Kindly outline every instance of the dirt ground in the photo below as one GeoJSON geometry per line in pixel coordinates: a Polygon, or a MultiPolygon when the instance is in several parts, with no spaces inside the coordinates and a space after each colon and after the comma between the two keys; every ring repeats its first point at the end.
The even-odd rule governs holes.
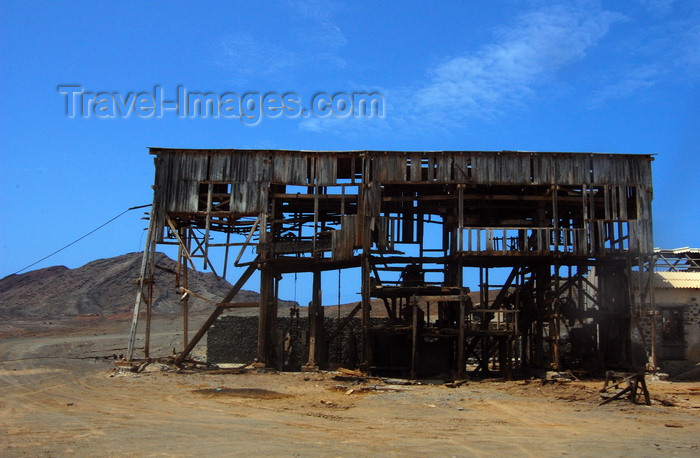
{"type": "MultiPolygon", "coordinates": [[[[624,399],[599,407],[602,380],[560,383],[526,380],[504,382],[474,381],[453,389],[439,382],[400,386],[380,379],[356,380],[330,372],[296,373],[259,372],[251,369],[238,374],[180,373],[154,363],[139,374],[116,368],[110,356],[125,353],[129,327],[129,317],[101,318],[93,317],[50,322],[0,321],[0,456],[112,456],[119,455],[160,456],[231,455],[300,456],[316,455],[331,456],[384,455],[475,456],[511,455],[526,456],[700,456],[700,384],[649,381],[649,389],[654,400],[651,406],[635,405],[624,399]]],[[[165,355],[182,346],[179,318],[164,315],[154,321],[153,354],[165,355]]],[[[194,329],[198,319],[191,320],[194,329]]]]}

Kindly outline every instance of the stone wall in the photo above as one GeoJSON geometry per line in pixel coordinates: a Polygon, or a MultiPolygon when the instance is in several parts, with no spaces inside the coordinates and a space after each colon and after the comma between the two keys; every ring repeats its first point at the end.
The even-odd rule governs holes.
{"type": "MultiPolygon", "coordinates": [[[[217,320],[207,334],[207,360],[210,364],[231,363],[250,363],[256,359],[257,353],[258,317],[223,316],[217,320]]],[[[357,367],[361,359],[361,318],[353,318],[336,339],[330,340],[335,334],[339,321],[332,318],[324,319],[325,338],[321,342],[321,351],[325,353],[330,364],[351,368],[357,367]]],[[[278,349],[284,357],[282,368],[288,370],[299,370],[306,362],[307,346],[308,318],[278,317],[278,349]]],[[[372,319],[374,326],[386,320],[372,319]]]]}
{"type": "Polygon", "coordinates": [[[258,317],[224,316],[217,320],[207,333],[207,360],[210,364],[229,363],[250,363],[256,358],[257,352],[258,317]]]}
{"type": "MultiPolygon", "coordinates": [[[[690,288],[684,289],[679,288],[671,290],[656,290],[655,295],[657,312],[655,319],[657,365],[661,371],[673,375],[681,373],[700,363],[700,304],[697,299],[698,291],[690,288]],[[680,344],[681,354],[673,354],[674,345],[664,341],[662,316],[664,310],[674,309],[679,307],[682,311],[682,326],[680,344]]],[[[649,355],[651,351],[651,331],[652,317],[647,313],[638,318],[636,324],[633,321],[632,340],[637,348],[637,354],[645,350],[649,355]]],[[[640,355],[636,355],[635,363],[639,362],[640,355]]]]}

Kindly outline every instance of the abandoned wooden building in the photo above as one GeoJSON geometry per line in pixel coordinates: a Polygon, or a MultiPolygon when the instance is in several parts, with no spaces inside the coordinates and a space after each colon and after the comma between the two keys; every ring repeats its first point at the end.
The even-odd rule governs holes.
{"type": "Polygon", "coordinates": [[[631,362],[630,320],[651,292],[648,276],[653,253],[651,207],[652,195],[651,156],[578,153],[455,151],[361,151],[209,150],[150,148],[155,158],[154,197],[129,348],[131,358],[137,322],[142,303],[148,308],[152,257],[158,244],[176,244],[179,248],[178,284],[187,292],[187,267],[199,256],[207,266],[220,272],[235,266],[245,268],[229,294],[213,307],[211,315],[195,337],[187,338],[187,294],[183,301],[185,343],[176,360],[182,362],[226,308],[251,306],[232,302],[234,296],[257,269],[260,280],[257,365],[276,367],[281,356],[277,325],[277,284],[282,275],[298,272],[313,273],[304,363],[306,367],[326,366],[328,338],[323,329],[322,272],[356,268],[362,272],[356,287],[361,299],[350,316],[356,315],[362,322],[358,365],[369,371],[399,373],[416,378],[436,368],[462,378],[467,370],[484,373],[495,369],[507,376],[514,368],[528,366],[547,368],[579,367],[591,370],[625,366],[631,362]],[[385,318],[379,325],[371,320],[371,306],[383,308],[385,318]],[[223,265],[214,266],[212,251],[222,252],[223,265]],[[256,258],[246,260],[242,255],[254,248],[256,258]]]}

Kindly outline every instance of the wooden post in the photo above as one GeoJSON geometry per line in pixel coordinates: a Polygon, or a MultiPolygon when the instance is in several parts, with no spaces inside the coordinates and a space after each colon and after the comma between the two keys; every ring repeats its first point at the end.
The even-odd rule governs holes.
{"type": "MultiPolygon", "coordinates": [[[[560,320],[559,299],[553,299],[548,305],[548,309],[551,310],[550,322],[549,326],[550,340],[551,356],[552,360],[551,364],[553,371],[558,371],[561,369],[560,364],[561,355],[560,342],[560,320]]],[[[559,282],[559,272],[560,266],[556,265],[555,268],[555,283],[558,288],[559,282]]]]}
{"type": "Polygon", "coordinates": [[[545,315],[542,310],[545,306],[545,293],[544,289],[546,284],[546,279],[545,268],[540,264],[536,269],[536,277],[535,282],[536,288],[535,309],[536,313],[535,320],[535,330],[532,342],[534,353],[534,362],[537,367],[542,367],[544,358],[543,335],[543,320],[545,315]]]}
{"type": "Polygon", "coordinates": [[[150,213],[147,233],[138,283],[137,293],[131,327],[128,347],[127,352],[127,359],[130,360],[133,358],[133,354],[137,327],[143,295],[143,290],[146,274],[149,273],[149,279],[152,278],[153,269],[148,267],[152,264],[152,258],[155,245],[155,233],[154,229],[156,212],[155,211],[156,196],[154,191],[154,198],[150,213]]]}
{"type": "MultiPolygon", "coordinates": [[[[208,182],[208,186],[207,201],[207,205],[205,225],[205,233],[203,239],[203,245],[202,249],[203,255],[204,260],[203,269],[207,269],[207,264],[211,265],[208,256],[209,241],[211,224],[211,215],[213,195],[213,188],[214,186],[212,182],[208,182]]],[[[212,268],[213,271],[213,265],[212,268]]]]}
{"type": "MultiPolygon", "coordinates": [[[[175,360],[175,364],[181,364],[185,359],[224,310],[224,308],[217,306],[193,338],[188,344],[183,351],[175,360]]],[[[258,267],[257,262],[259,258],[256,259],[246,270],[223,299],[221,302],[226,303],[231,302],[235,296],[242,288],[258,267]]]]}
{"type": "Polygon", "coordinates": [[[651,364],[655,373],[657,369],[657,351],[656,346],[657,342],[656,321],[656,306],[654,292],[653,280],[655,268],[656,257],[652,256],[649,261],[648,274],[648,290],[649,306],[651,317],[651,364]]]}
{"type": "Polygon", "coordinates": [[[270,303],[273,302],[274,290],[274,276],[268,266],[264,266],[260,271],[260,285],[259,308],[258,333],[258,350],[257,354],[256,367],[266,367],[271,363],[270,358],[270,346],[275,345],[270,332],[270,324],[271,318],[270,303]]]}
{"type": "Polygon", "coordinates": [[[372,198],[372,185],[378,186],[378,183],[370,183],[371,169],[371,163],[368,157],[363,156],[362,161],[362,184],[360,188],[360,198],[361,205],[359,205],[358,218],[362,218],[363,224],[361,267],[362,272],[361,277],[362,319],[362,338],[361,342],[362,350],[362,361],[361,365],[367,371],[371,363],[370,334],[371,303],[370,278],[371,266],[370,251],[372,243],[372,222],[371,211],[373,205],[379,206],[381,202],[374,202],[372,198]]]}
{"type": "MultiPolygon", "coordinates": [[[[147,279],[147,296],[145,301],[146,303],[146,327],[145,336],[144,351],[144,355],[146,359],[150,358],[150,341],[151,331],[152,309],[153,287],[153,281],[152,268],[149,274],[149,279],[147,279]]],[[[150,263],[152,266],[152,259],[150,263]]]]}
{"type": "Polygon", "coordinates": [[[460,253],[465,250],[464,249],[463,231],[464,227],[464,185],[458,185],[458,216],[457,214],[458,222],[458,231],[456,239],[456,251],[460,253]]]}
{"type": "Polygon", "coordinates": [[[508,335],[502,335],[498,337],[498,348],[499,370],[502,376],[507,379],[511,379],[510,362],[510,354],[508,346],[509,346],[510,336],[508,335]]]}
{"type": "Polygon", "coordinates": [[[416,378],[417,350],[418,340],[418,310],[419,306],[418,301],[415,296],[410,299],[410,303],[412,307],[412,342],[411,365],[411,380],[416,378]]]}
{"type": "Polygon", "coordinates": [[[368,251],[366,252],[363,251],[362,258],[361,275],[362,279],[361,284],[362,324],[362,336],[361,340],[362,354],[362,365],[367,371],[371,362],[370,337],[370,314],[371,310],[370,291],[370,263],[368,251]]]}
{"type": "MultiPolygon", "coordinates": [[[[182,275],[182,285],[186,290],[188,287],[188,268],[184,253],[189,253],[190,245],[190,239],[187,235],[187,229],[182,230],[182,235],[185,239],[186,246],[184,248],[180,243],[180,250],[182,257],[178,260],[179,264],[183,268],[182,275]]],[[[186,294],[182,301],[183,303],[183,343],[184,341],[183,349],[186,348],[189,342],[188,335],[188,328],[189,326],[188,321],[189,309],[188,305],[189,301],[189,294],[186,294]]]]}
{"type": "MultiPolygon", "coordinates": [[[[464,298],[464,294],[461,285],[460,287],[460,294],[459,317],[459,333],[457,345],[457,379],[460,380],[464,379],[465,367],[465,316],[466,315],[465,310],[466,306],[464,298]]],[[[461,268],[460,270],[460,278],[461,276],[461,268]]]]}
{"type": "Polygon", "coordinates": [[[512,379],[513,363],[513,335],[509,334],[506,338],[506,356],[505,354],[506,362],[506,368],[505,377],[508,381],[512,379]]]}
{"type": "Polygon", "coordinates": [[[309,371],[318,370],[320,347],[323,329],[322,297],[321,280],[321,272],[317,270],[313,272],[312,291],[312,300],[308,310],[309,334],[309,339],[307,363],[302,370],[309,371]]]}

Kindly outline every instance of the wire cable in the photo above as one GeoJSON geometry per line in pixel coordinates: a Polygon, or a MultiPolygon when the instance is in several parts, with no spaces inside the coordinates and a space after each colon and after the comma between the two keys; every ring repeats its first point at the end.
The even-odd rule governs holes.
{"type": "Polygon", "coordinates": [[[152,205],[150,204],[132,207],[131,207],[117,215],[101,225],[82,236],[68,244],[46,256],[19,270],[12,274],[15,275],[26,270],[43,261],[53,256],[71,246],[87,237],[102,228],[120,217],[130,211],[137,209],[149,207],[152,205]]]}

